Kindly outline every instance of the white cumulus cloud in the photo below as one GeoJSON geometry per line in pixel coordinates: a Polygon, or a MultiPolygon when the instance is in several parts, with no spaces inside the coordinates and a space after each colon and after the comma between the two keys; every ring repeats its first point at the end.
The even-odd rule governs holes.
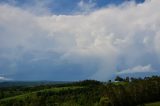
{"type": "Polygon", "coordinates": [[[123,74],[136,73],[149,72],[153,72],[154,71],[151,66],[150,64],[145,66],[139,66],[141,65],[133,67],[122,71],[117,74],[123,74]]]}

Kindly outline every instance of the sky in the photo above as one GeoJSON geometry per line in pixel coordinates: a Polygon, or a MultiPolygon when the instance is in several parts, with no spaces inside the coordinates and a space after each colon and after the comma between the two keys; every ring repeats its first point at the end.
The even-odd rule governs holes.
{"type": "Polygon", "coordinates": [[[21,80],[29,81],[36,80],[69,81],[91,79],[106,81],[118,75],[140,76],[142,77],[146,75],[160,75],[160,12],[159,14],[160,6],[160,0],[84,0],[0,0],[0,80],[6,81],[11,80],[21,80]]]}

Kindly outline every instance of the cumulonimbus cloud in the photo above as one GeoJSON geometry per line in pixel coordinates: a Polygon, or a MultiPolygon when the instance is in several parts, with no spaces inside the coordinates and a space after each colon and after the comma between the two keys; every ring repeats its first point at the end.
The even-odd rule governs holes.
{"type": "MultiPolygon", "coordinates": [[[[123,70],[138,66],[147,66],[149,63],[154,70],[159,70],[160,50],[160,14],[158,10],[160,10],[160,0],[150,0],[152,1],[147,1],[141,4],[128,3],[117,6],[112,6],[94,11],[88,14],[68,15],[37,15],[27,10],[12,6],[6,5],[7,4],[0,5],[0,64],[1,73],[12,75],[11,77],[19,79],[23,78],[27,79],[42,78],[42,77],[46,78],[51,77],[50,74],[54,76],[58,73],[59,76],[65,76],[67,80],[77,79],[92,78],[104,80],[117,73],[117,70],[123,70]]],[[[62,77],[56,77],[60,79],[62,77]]]]}

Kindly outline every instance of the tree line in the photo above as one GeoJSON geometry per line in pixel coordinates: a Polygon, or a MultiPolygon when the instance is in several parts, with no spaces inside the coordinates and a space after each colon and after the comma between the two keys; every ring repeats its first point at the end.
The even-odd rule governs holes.
{"type": "Polygon", "coordinates": [[[54,85],[48,85],[29,87],[18,87],[0,88],[0,106],[135,106],[139,105],[140,106],[144,106],[145,103],[151,102],[160,101],[160,78],[159,76],[155,76],[142,78],[128,78],[130,77],[122,78],[118,76],[117,76],[113,82],[109,81],[106,83],[94,80],[88,80],[70,83],[66,84],[54,85]],[[58,90],[51,90],[55,88],[58,90]]]}

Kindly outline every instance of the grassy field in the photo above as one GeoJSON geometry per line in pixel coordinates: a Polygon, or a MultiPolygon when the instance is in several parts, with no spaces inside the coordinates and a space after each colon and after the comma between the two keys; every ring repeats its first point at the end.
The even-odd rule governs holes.
{"type": "Polygon", "coordinates": [[[121,82],[113,82],[114,85],[125,85],[129,84],[129,82],[125,82],[123,81],[121,82]]]}
{"type": "Polygon", "coordinates": [[[150,103],[144,105],[146,106],[160,106],[160,102],[153,102],[155,103],[150,103]]]}
{"type": "Polygon", "coordinates": [[[80,88],[84,88],[80,86],[74,86],[72,87],[58,87],[47,89],[37,91],[33,92],[20,95],[15,96],[2,99],[0,101],[1,102],[9,100],[19,99],[18,100],[26,98],[31,96],[34,95],[39,92],[43,93],[48,92],[58,92],[66,90],[70,90],[68,89],[72,90],[80,88]]]}

